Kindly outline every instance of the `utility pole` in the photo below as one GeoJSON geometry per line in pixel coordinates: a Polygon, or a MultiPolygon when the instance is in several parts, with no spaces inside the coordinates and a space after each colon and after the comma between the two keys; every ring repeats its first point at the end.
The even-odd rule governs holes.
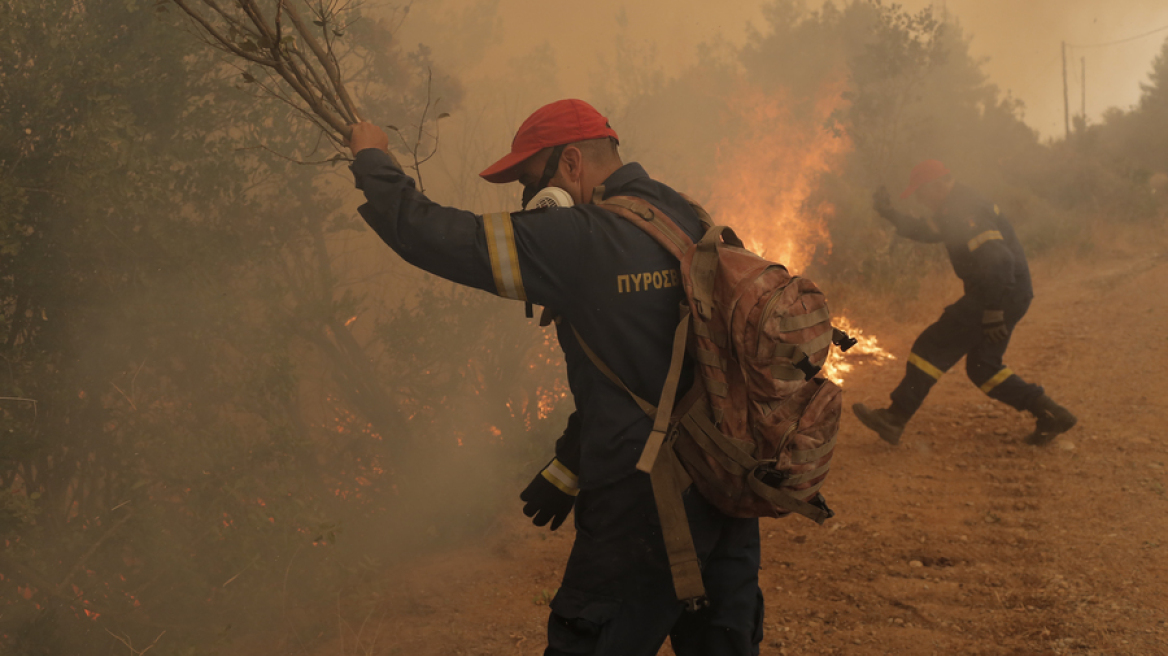
{"type": "Polygon", "coordinates": [[[1062,70],[1063,84],[1064,106],[1064,112],[1065,134],[1068,141],[1070,137],[1069,108],[1069,101],[1067,77],[1067,46],[1064,40],[1062,43],[1062,70]]]}
{"type": "Polygon", "coordinates": [[[1081,116],[1082,116],[1085,129],[1086,123],[1086,119],[1085,104],[1086,100],[1085,83],[1085,56],[1081,58],[1081,70],[1082,74],[1081,87],[1081,116]]]}

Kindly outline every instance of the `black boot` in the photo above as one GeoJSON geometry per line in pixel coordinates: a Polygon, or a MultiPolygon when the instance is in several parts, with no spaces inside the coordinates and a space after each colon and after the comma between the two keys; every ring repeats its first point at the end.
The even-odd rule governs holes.
{"type": "Polygon", "coordinates": [[[1034,402],[1029,411],[1037,418],[1035,431],[1025,439],[1025,443],[1038,446],[1044,446],[1048,444],[1058,435],[1068,431],[1077,423],[1077,419],[1066,409],[1056,403],[1044,394],[1034,402]]]}
{"type": "Polygon", "coordinates": [[[890,444],[897,445],[906,425],[908,418],[893,407],[873,410],[868,408],[863,404],[858,403],[853,405],[853,411],[862,424],[877,433],[881,439],[890,444]]]}

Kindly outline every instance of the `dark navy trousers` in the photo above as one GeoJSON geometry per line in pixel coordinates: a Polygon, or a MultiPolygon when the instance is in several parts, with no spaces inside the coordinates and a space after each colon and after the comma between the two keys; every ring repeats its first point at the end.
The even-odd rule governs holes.
{"type": "Polygon", "coordinates": [[[1029,309],[1030,297],[1009,300],[1003,309],[1010,336],[1000,342],[992,343],[984,339],[982,324],[984,308],[977,300],[965,295],[955,303],[947,307],[938,321],[926,328],[913,345],[902,381],[891,395],[894,407],[909,417],[916,412],[937,380],[964,356],[966,360],[966,372],[971,381],[990,397],[1020,410],[1027,410],[1044,392],[1042,387],[1025,381],[1002,363],[1013,329],[1029,309]]]}
{"type": "Polygon", "coordinates": [[[655,656],[667,636],[677,656],[757,656],[762,637],[763,601],[758,582],[760,551],[758,520],[730,518],[711,506],[692,485],[683,495],[710,605],[699,612],[687,612],[676,598],[649,476],[639,471],[615,483],[597,489],[580,491],[575,508],[576,537],[560,588],[552,602],[545,656],[577,655],[610,656],[655,656]]]}

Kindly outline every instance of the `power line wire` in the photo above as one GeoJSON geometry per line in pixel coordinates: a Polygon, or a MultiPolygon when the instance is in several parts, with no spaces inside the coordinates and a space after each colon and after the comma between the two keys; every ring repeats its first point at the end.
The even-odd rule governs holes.
{"type": "Polygon", "coordinates": [[[1168,25],[1134,36],[1113,41],[1093,44],[1078,45],[1074,44],[1067,44],[1067,48],[1077,48],[1081,49],[1101,47],[1120,44],[1144,38],[1163,31],[1168,31],[1168,25]]]}

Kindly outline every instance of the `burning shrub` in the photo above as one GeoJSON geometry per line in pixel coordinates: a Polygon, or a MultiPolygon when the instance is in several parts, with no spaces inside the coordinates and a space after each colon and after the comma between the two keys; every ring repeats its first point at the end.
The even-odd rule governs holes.
{"type": "MultiPolygon", "coordinates": [[[[998,200],[1028,246],[1037,252],[1060,244],[1083,243],[1091,225],[1101,220],[1140,220],[1156,213],[1145,179],[1133,162],[1116,167],[1114,157],[1104,156],[1107,130],[1093,128],[1066,143],[1046,144],[1021,120],[1022,103],[990,83],[969,51],[969,39],[956,24],[943,22],[928,8],[912,14],[897,6],[865,1],[828,3],[815,12],[794,1],[782,0],[767,8],[768,25],[728,60],[711,60],[629,102],[619,123],[644,142],[631,145],[657,175],[705,200],[749,242],[798,270],[807,268],[820,280],[911,296],[922,277],[947,267],[942,253],[909,247],[870,211],[870,197],[875,186],[901,189],[912,165],[925,158],[941,158],[961,178],[998,200]],[[688,134],[685,153],[665,142],[678,134],[688,134]]],[[[1153,87],[1161,89],[1168,65],[1160,61],[1153,69],[1153,87]]],[[[1141,105],[1140,113],[1161,106],[1150,100],[1141,105]]],[[[1113,116],[1115,135],[1125,121],[1113,116]]]]}

